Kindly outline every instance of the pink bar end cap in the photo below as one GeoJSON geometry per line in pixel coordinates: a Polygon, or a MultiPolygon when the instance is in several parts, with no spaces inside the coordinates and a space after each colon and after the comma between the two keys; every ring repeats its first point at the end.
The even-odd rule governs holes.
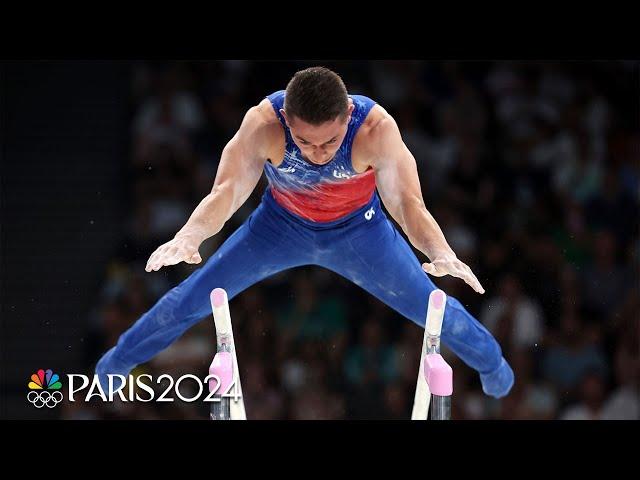
{"type": "Polygon", "coordinates": [[[433,306],[438,309],[442,308],[444,303],[444,297],[445,299],[444,292],[441,290],[435,290],[431,295],[432,303],[433,301],[433,306]]]}
{"type": "Polygon", "coordinates": [[[223,288],[217,288],[212,291],[211,296],[211,301],[214,306],[215,307],[219,307],[223,306],[225,302],[227,297],[226,292],[223,288]]]}

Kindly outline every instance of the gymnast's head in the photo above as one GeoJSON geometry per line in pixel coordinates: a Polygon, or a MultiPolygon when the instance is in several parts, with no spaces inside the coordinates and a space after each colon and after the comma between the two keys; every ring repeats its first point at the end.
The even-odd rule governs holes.
{"type": "Polygon", "coordinates": [[[328,163],[335,155],[346,135],[349,123],[354,106],[348,96],[346,87],[340,76],[336,73],[324,67],[312,67],[297,72],[288,83],[283,107],[280,111],[284,117],[293,139],[306,159],[316,164],[321,165],[328,163]]]}

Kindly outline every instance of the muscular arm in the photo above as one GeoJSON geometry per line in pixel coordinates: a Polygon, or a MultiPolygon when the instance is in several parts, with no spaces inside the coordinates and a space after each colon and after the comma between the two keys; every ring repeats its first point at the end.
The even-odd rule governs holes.
{"type": "Polygon", "coordinates": [[[203,241],[219,232],[230,217],[238,210],[251,194],[261,177],[264,164],[268,156],[268,151],[273,131],[273,122],[270,122],[267,108],[272,108],[264,102],[248,110],[238,131],[224,148],[212,190],[197,206],[184,226],[178,231],[173,240],[161,246],[152,254],[147,263],[146,271],[158,270],[165,265],[172,265],[184,260],[188,263],[199,263],[201,259],[197,250],[203,241]]]}
{"type": "Polygon", "coordinates": [[[423,265],[423,269],[428,273],[435,276],[452,275],[462,279],[479,293],[484,293],[484,289],[468,266],[459,260],[447,242],[442,231],[436,221],[427,209],[423,200],[415,159],[404,143],[397,125],[393,118],[386,113],[371,129],[369,147],[376,178],[377,187],[383,202],[389,212],[402,228],[412,244],[432,261],[423,265]]]}
{"type": "Polygon", "coordinates": [[[198,205],[183,228],[179,231],[177,235],[188,233],[197,236],[201,242],[219,232],[227,221],[244,203],[251,194],[260,179],[267,156],[268,140],[268,127],[262,111],[263,105],[259,105],[248,110],[239,129],[223,150],[216,177],[211,191],[198,205]]]}

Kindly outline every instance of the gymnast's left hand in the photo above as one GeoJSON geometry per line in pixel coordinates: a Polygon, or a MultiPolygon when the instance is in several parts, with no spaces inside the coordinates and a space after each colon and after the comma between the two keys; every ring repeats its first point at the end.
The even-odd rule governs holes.
{"type": "Polygon", "coordinates": [[[425,272],[431,275],[438,277],[449,275],[462,279],[472,288],[477,292],[483,294],[486,292],[476,277],[468,266],[457,258],[455,254],[447,254],[436,258],[430,263],[426,263],[422,264],[422,267],[425,272]]]}

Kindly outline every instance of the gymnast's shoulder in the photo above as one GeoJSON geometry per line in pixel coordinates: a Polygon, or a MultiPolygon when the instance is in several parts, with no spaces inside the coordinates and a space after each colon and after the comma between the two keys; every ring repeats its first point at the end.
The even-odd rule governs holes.
{"type": "Polygon", "coordinates": [[[370,111],[357,133],[353,143],[352,156],[362,159],[368,159],[370,164],[373,158],[376,157],[384,143],[388,140],[389,136],[397,132],[397,125],[395,119],[381,105],[375,104],[370,111]]]}
{"type": "Polygon", "coordinates": [[[253,148],[262,151],[266,157],[278,157],[284,155],[284,150],[285,138],[284,129],[277,116],[269,100],[265,98],[258,104],[248,109],[242,122],[238,135],[241,141],[246,141],[251,143],[253,148]]]}

